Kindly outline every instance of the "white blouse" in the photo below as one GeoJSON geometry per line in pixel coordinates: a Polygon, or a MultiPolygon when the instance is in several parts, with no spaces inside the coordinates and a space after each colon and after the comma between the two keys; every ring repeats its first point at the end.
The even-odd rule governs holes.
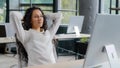
{"type": "Polygon", "coordinates": [[[36,30],[32,29],[27,30],[27,31],[23,29],[22,25],[21,20],[23,16],[20,16],[22,15],[18,12],[13,11],[12,13],[11,11],[11,21],[12,19],[11,23],[13,23],[14,27],[16,30],[17,36],[20,41],[21,41],[25,48],[28,54],[28,66],[39,65],[43,64],[54,63],[56,62],[55,59],[53,52],[53,45],[52,40],[54,36],[57,31],[61,21],[62,14],[60,13],[52,13],[48,15],[46,15],[47,17],[48,18],[52,20],[54,20],[54,21],[50,28],[44,32],[37,32],[36,30]]]}

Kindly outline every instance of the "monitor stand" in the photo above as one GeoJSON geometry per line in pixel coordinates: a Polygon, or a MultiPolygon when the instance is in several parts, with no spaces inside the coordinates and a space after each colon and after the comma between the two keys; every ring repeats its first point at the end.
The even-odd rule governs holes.
{"type": "Polygon", "coordinates": [[[119,61],[118,63],[119,59],[116,51],[114,44],[108,44],[110,45],[105,45],[105,48],[108,59],[110,66],[110,68],[120,68],[119,61]]]}
{"type": "Polygon", "coordinates": [[[76,36],[80,36],[80,34],[78,26],[74,26],[74,29],[76,36]]]}
{"type": "Polygon", "coordinates": [[[102,50],[102,52],[105,52],[107,54],[108,62],[104,62],[99,64],[88,67],[89,68],[120,68],[120,61],[119,63],[120,59],[118,57],[114,44],[108,44],[110,45],[105,45],[102,50]]]}

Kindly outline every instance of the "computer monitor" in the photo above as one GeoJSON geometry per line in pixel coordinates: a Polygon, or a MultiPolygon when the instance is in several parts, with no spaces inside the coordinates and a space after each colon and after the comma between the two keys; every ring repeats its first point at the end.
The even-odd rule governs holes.
{"type": "Polygon", "coordinates": [[[85,16],[72,16],[71,18],[70,16],[69,24],[67,29],[67,33],[75,33],[74,27],[77,26],[80,33],[82,28],[84,17],[85,16]]]}
{"type": "MultiPolygon", "coordinates": [[[[0,25],[0,37],[6,37],[6,30],[5,25],[1,24],[0,25]]],[[[5,43],[0,43],[0,53],[5,53],[5,49],[6,45],[5,43]]]]}
{"type": "MultiPolygon", "coordinates": [[[[112,67],[116,68],[120,68],[120,66],[118,67],[114,67],[114,65],[111,65],[111,59],[109,59],[110,57],[109,58],[109,53],[112,51],[114,51],[114,47],[111,47],[113,48],[109,51],[110,47],[109,49],[108,47],[108,50],[107,49],[106,51],[105,46],[110,45],[108,46],[114,45],[115,47],[115,51],[116,49],[117,55],[119,57],[115,57],[116,55],[114,57],[114,53],[111,53],[112,59],[116,58],[120,58],[120,15],[111,15],[97,14],[96,16],[96,20],[95,20],[93,32],[92,32],[88,47],[86,55],[84,65],[83,65],[84,67],[82,68],[114,68],[112,67]],[[108,52],[109,50],[108,54],[107,52],[107,50],[108,52]]],[[[116,60],[120,63],[118,59],[116,60]]]]}
{"type": "Polygon", "coordinates": [[[5,23],[6,32],[6,36],[9,37],[10,37],[14,36],[16,32],[15,33],[16,29],[13,27],[15,26],[11,23],[5,23]]]}
{"type": "Polygon", "coordinates": [[[15,35],[15,31],[17,30],[14,29],[14,25],[11,23],[1,23],[0,26],[0,37],[11,37],[15,35]]]}

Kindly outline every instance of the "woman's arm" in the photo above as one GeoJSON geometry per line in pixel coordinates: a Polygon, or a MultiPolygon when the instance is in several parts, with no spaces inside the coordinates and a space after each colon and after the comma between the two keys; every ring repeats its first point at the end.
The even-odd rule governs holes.
{"type": "Polygon", "coordinates": [[[49,30],[51,35],[51,38],[52,40],[57,31],[60,25],[62,17],[62,13],[52,13],[48,15],[46,15],[48,19],[53,20],[53,22],[49,29],[47,30],[49,30]]]}
{"type": "Polygon", "coordinates": [[[22,20],[22,16],[23,17],[21,13],[19,12],[13,11],[11,12],[10,13],[10,23],[12,23],[14,27],[14,29],[15,29],[17,34],[17,38],[23,43],[24,43],[25,34],[24,31],[21,20],[22,20]]]}

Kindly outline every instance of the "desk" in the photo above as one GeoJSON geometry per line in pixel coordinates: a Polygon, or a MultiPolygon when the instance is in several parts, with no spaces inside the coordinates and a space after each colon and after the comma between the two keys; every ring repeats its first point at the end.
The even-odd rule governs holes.
{"type": "MultiPolygon", "coordinates": [[[[80,36],[76,36],[76,34],[57,34],[56,36],[55,34],[55,39],[62,40],[75,38],[87,37],[91,37],[90,36],[89,34],[80,34],[80,36]]],[[[0,37],[0,43],[11,43],[16,42],[15,37],[0,37]]]]}
{"type": "Polygon", "coordinates": [[[13,37],[0,37],[0,43],[11,43],[15,42],[15,38],[13,37]]]}
{"type": "MultiPolygon", "coordinates": [[[[56,36],[55,34],[55,39],[60,39],[58,40],[63,39],[68,39],[77,38],[86,37],[90,37],[90,35],[88,34],[80,34],[80,36],[76,36],[75,34],[57,34],[56,36]]],[[[0,37],[0,43],[10,43],[15,42],[15,37],[0,37]]]]}
{"type": "MultiPolygon", "coordinates": [[[[88,34],[80,34],[80,36],[76,36],[76,34],[57,34],[59,35],[55,35],[55,38],[59,40],[71,39],[76,38],[86,37],[90,37],[90,35],[88,34]]],[[[0,37],[0,43],[12,43],[16,41],[15,38],[16,37],[0,37]]]]}
{"type": "Polygon", "coordinates": [[[41,65],[35,66],[25,67],[28,68],[82,68],[83,62],[84,64],[84,59],[80,60],[77,60],[64,62],[54,63],[56,64],[51,64],[41,65]]]}
{"type": "MultiPolygon", "coordinates": [[[[5,43],[12,43],[16,42],[14,37],[0,37],[0,42],[1,46],[0,44],[1,48],[0,48],[2,53],[6,52],[10,52],[11,54],[11,47],[10,46],[6,46],[5,43]]],[[[7,44],[10,45],[12,44],[7,44]]],[[[13,48],[13,45],[12,46],[13,48]]]]}
{"type": "MultiPolygon", "coordinates": [[[[78,36],[76,34],[57,34],[57,35],[55,35],[55,38],[59,40],[62,40],[63,41],[63,40],[70,40],[70,39],[75,39],[75,38],[90,37],[90,34],[81,34],[78,36]]],[[[78,55],[84,56],[81,54],[76,53],[77,50],[76,51],[72,51],[75,50],[73,49],[73,50],[72,49],[69,49],[64,47],[58,47],[58,49],[60,49],[66,51],[66,52],[70,52],[70,53],[77,54],[75,55],[75,59],[77,59],[78,58],[78,55]]],[[[72,48],[76,48],[77,46],[73,46],[72,48]]],[[[86,49],[84,48],[84,49],[86,49]]],[[[71,44],[70,45],[71,45],[71,44]]],[[[74,44],[73,44],[74,45],[74,44]]],[[[86,51],[86,50],[85,50],[86,51]]]]}

